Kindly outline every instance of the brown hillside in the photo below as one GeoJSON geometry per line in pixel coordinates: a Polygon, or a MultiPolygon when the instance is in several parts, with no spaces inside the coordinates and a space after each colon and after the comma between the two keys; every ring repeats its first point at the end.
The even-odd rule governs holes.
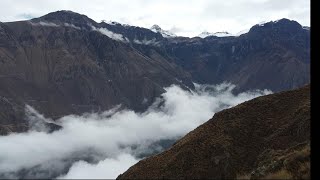
{"type": "Polygon", "coordinates": [[[310,84],[300,89],[278,93],[257,98],[234,107],[215,114],[210,120],[189,133],[175,144],[172,148],[162,153],[140,161],[118,177],[120,179],[136,178],[141,179],[164,178],[186,178],[190,179],[207,178],[237,178],[239,179],[250,178],[282,179],[287,178],[310,178],[310,84]]]}

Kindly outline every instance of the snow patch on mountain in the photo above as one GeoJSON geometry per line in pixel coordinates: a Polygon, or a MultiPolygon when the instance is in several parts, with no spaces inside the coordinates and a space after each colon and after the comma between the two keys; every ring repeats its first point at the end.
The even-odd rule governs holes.
{"type": "Polygon", "coordinates": [[[310,30],[310,27],[306,26],[301,27],[306,30],[310,30]]]}
{"type": "Polygon", "coordinates": [[[245,34],[249,32],[249,29],[244,29],[246,30],[243,30],[235,34],[230,34],[232,33],[226,32],[227,31],[213,33],[205,31],[199,34],[197,37],[204,38],[211,36],[220,37],[237,37],[243,34],[245,34]]]}
{"type": "Polygon", "coordinates": [[[226,32],[219,32],[213,33],[214,36],[221,37],[225,37],[234,36],[234,35],[230,33],[225,31],[226,32]]]}
{"type": "Polygon", "coordinates": [[[213,36],[213,33],[212,33],[205,31],[201,33],[196,37],[204,38],[209,36],[213,36]]]}
{"type": "Polygon", "coordinates": [[[250,29],[245,29],[235,34],[234,36],[240,36],[240,35],[248,33],[250,29]]]}
{"type": "Polygon", "coordinates": [[[257,24],[259,26],[263,26],[268,22],[265,21],[263,21],[257,24]]]}
{"type": "Polygon", "coordinates": [[[115,21],[107,21],[103,20],[102,22],[110,25],[115,25],[113,26],[119,25],[125,27],[129,27],[132,25],[120,23],[115,21]]]}
{"type": "Polygon", "coordinates": [[[152,31],[156,33],[160,33],[164,38],[169,38],[176,37],[178,36],[173,33],[169,31],[165,30],[164,30],[157,25],[153,25],[150,29],[152,31]]]}

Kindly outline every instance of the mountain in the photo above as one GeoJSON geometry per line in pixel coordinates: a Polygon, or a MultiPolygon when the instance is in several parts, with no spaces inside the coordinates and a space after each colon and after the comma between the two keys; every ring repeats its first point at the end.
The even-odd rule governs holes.
{"type": "MultiPolygon", "coordinates": [[[[147,55],[128,44],[118,39],[125,38],[116,34],[119,33],[106,29],[108,25],[104,23],[99,24],[83,15],[67,11],[60,11],[27,21],[0,23],[0,109],[7,109],[0,112],[0,127],[4,132],[19,131],[24,130],[26,125],[24,118],[25,103],[31,105],[47,116],[55,119],[61,116],[72,113],[79,114],[91,111],[106,110],[120,103],[125,107],[140,111],[146,109],[164,90],[163,88],[175,83],[186,89],[193,88],[190,75],[172,62],[168,61],[157,52],[156,47],[147,55]]],[[[147,30],[152,36],[157,37],[157,33],[147,30]]],[[[131,39],[130,34],[126,34],[127,39],[131,39]]],[[[144,37],[148,36],[147,32],[144,37]]]]}
{"type": "Polygon", "coordinates": [[[209,33],[211,32],[203,31],[205,32],[202,32],[196,37],[205,38],[209,36],[213,36],[214,33],[209,33]]]}
{"type": "MultiPolygon", "coordinates": [[[[218,84],[227,81],[237,85],[237,92],[253,89],[270,89],[276,92],[293,89],[310,82],[310,29],[303,27],[295,21],[286,19],[279,19],[279,20],[257,24],[248,30],[241,31],[235,35],[225,35],[230,33],[216,33],[203,39],[199,38],[178,37],[164,38],[159,34],[149,30],[151,33],[142,32],[143,28],[135,28],[131,30],[132,34],[148,34],[148,37],[142,37],[137,41],[133,38],[129,38],[133,46],[144,54],[148,54],[152,51],[156,51],[165,59],[183,68],[184,71],[191,74],[192,81],[199,83],[218,84]],[[222,34],[226,37],[217,37],[222,34]]],[[[125,36],[128,33],[121,33],[125,36]]],[[[127,25],[124,29],[128,29],[127,25]]],[[[119,30],[113,32],[120,32],[119,30]]]]}
{"type": "Polygon", "coordinates": [[[220,37],[210,36],[204,39],[200,38],[185,39],[187,38],[174,39],[165,43],[164,47],[166,51],[174,60],[181,67],[192,75],[192,79],[196,82],[201,83],[217,84],[226,81],[236,84],[239,92],[250,89],[270,89],[276,92],[292,89],[308,83],[310,80],[310,31],[302,27],[298,22],[285,19],[269,22],[262,25],[256,25],[250,28],[249,32],[236,37],[220,37]]]}
{"type": "Polygon", "coordinates": [[[298,89],[264,96],[262,96],[243,103],[215,114],[213,118],[189,133],[178,141],[169,149],[161,153],[142,160],[130,168],[124,173],[119,175],[118,179],[210,179],[261,179],[310,179],[310,85],[298,89]]]}
{"type": "Polygon", "coordinates": [[[156,25],[154,25],[149,29],[152,31],[158,33],[160,33],[163,37],[168,38],[173,37],[175,37],[178,36],[173,33],[169,31],[161,29],[160,26],[156,25]]]}
{"type": "Polygon", "coordinates": [[[235,37],[220,37],[212,36],[205,38],[192,38],[175,36],[157,26],[150,29],[116,23],[96,22],[84,15],[69,11],[58,11],[27,21],[23,21],[0,23],[0,109],[6,109],[0,112],[0,132],[4,134],[29,129],[24,117],[25,104],[31,105],[47,117],[55,119],[68,114],[81,114],[85,112],[106,110],[118,104],[136,111],[144,111],[164,90],[164,88],[174,83],[187,90],[195,88],[192,82],[200,83],[217,84],[227,81],[237,85],[237,92],[253,89],[269,89],[276,92],[295,88],[310,82],[310,31],[294,21],[283,19],[276,22],[265,23],[264,26],[253,26],[248,33],[235,37]]]}
{"type": "Polygon", "coordinates": [[[228,32],[221,32],[211,33],[206,31],[201,33],[196,37],[198,37],[205,38],[210,36],[223,37],[236,36],[232,34],[231,34],[228,32]]]}

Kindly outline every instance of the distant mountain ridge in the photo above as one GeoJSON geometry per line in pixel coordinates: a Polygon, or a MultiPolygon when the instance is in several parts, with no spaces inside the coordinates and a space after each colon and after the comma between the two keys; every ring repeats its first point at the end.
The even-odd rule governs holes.
{"type": "Polygon", "coordinates": [[[176,84],[187,90],[194,88],[192,82],[200,83],[217,84],[227,81],[237,85],[237,92],[252,89],[269,89],[276,92],[295,88],[310,82],[310,31],[296,22],[287,19],[266,23],[262,26],[254,26],[246,33],[240,36],[222,37],[210,36],[202,39],[197,37],[192,38],[175,36],[168,38],[162,36],[165,31],[154,32],[150,29],[116,23],[96,22],[84,15],[69,11],[56,11],[43,16],[26,21],[0,23],[0,108],[7,110],[0,112],[0,127],[5,127],[3,133],[14,131],[20,131],[25,129],[24,110],[25,103],[33,106],[48,117],[57,118],[67,114],[106,110],[118,104],[137,111],[143,111],[164,91],[164,87],[176,84]]]}
{"type": "Polygon", "coordinates": [[[197,36],[195,37],[199,37],[204,38],[212,36],[220,37],[224,37],[237,36],[241,36],[239,35],[244,34],[248,32],[247,30],[244,30],[236,34],[232,34],[228,32],[224,31],[223,32],[219,32],[211,33],[206,31],[201,33],[197,36]]]}
{"type": "Polygon", "coordinates": [[[248,32],[237,37],[220,37],[210,36],[203,39],[178,39],[174,41],[168,41],[165,46],[167,51],[175,60],[177,64],[181,66],[190,73],[196,82],[205,83],[216,84],[224,81],[228,81],[238,85],[238,91],[257,88],[262,89],[267,88],[274,91],[278,91],[295,88],[308,83],[310,79],[310,31],[304,28],[297,22],[286,19],[282,19],[275,22],[269,22],[264,24],[264,26],[258,25],[253,26],[248,32]]]}

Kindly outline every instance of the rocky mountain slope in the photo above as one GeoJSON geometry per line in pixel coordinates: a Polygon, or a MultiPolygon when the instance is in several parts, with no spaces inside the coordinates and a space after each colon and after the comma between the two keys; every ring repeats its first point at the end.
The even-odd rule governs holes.
{"type": "Polygon", "coordinates": [[[277,179],[310,178],[310,85],[302,88],[260,97],[238,105],[215,114],[212,119],[197,128],[175,143],[170,149],[159,154],[140,161],[118,177],[120,179],[152,179],[156,178],[173,179],[213,179],[233,178],[244,179],[252,178],[255,179],[277,179]]]}
{"type": "Polygon", "coordinates": [[[267,88],[277,92],[296,88],[308,82],[310,78],[310,31],[304,28],[296,22],[284,19],[274,22],[269,22],[262,25],[256,25],[251,28],[248,33],[233,37],[222,37],[210,36],[204,39],[200,38],[186,39],[177,39],[174,41],[168,41],[165,46],[166,50],[175,61],[179,65],[191,74],[194,80],[201,83],[219,83],[224,81],[228,81],[238,85],[239,91],[256,88],[261,89],[267,88]]]}
{"type": "Polygon", "coordinates": [[[0,110],[0,132],[21,131],[28,127],[23,117],[25,104],[29,104],[46,116],[54,119],[67,114],[79,114],[92,111],[106,110],[117,104],[121,104],[125,107],[138,111],[143,111],[165,90],[162,88],[175,83],[186,89],[194,88],[192,82],[215,84],[228,81],[237,85],[239,91],[250,89],[269,89],[275,91],[291,89],[309,82],[310,62],[310,31],[296,22],[285,19],[252,27],[249,32],[238,37],[219,37],[213,36],[205,38],[169,37],[163,37],[163,33],[144,28],[114,23],[96,22],[86,16],[69,11],[58,11],[28,21],[24,21],[0,23],[0,110]]]}
{"type": "MultiPolygon", "coordinates": [[[[25,123],[23,117],[25,104],[29,104],[48,116],[53,118],[72,113],[81,113],[91,111],[106,110],[118,104],[137,110],[142,110],[149,106],[157,96],[164,92],[163,88],[172,84],[178,84],[185,88],[188,86],[193,89],[190,75],[174,64],[163,58],[158,58],[158,54],[155,50],[148,57],[127,43],[119,41],[106,35],[106,31],[87,17],[70,12],[58,12],[30,21],[25,21],[0,24],[0,106],[1,128],[25,123]]],[[[15,132],[15,128],[9,129],[15,132]]]]}

